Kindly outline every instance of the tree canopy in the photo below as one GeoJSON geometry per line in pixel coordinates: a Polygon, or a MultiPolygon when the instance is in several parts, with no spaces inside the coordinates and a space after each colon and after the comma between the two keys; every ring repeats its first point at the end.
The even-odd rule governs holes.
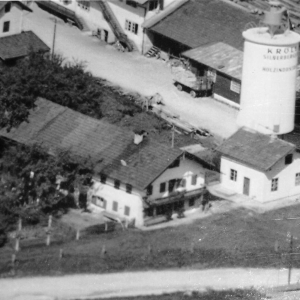
{"type": "Polygon", "coordinates": [[[29,109],[34,108],[34,103],[37,97],[43,97],[58,104],[69,107],[84,114],[97,118],[102,118],[101,107],[101,90],[97,85],[91,74],[85,71],[83,63],[75,62],[71,63],[65,62],[61,56],[55,56],[52,60],[40,54],[35,53],[31,53],[28,58],[20,60],[13,66],[1,66],[0,71],[0,127],[7,127],[9,129],[18,125],[22,122],[27,120],[29,115],[29,109]]]}

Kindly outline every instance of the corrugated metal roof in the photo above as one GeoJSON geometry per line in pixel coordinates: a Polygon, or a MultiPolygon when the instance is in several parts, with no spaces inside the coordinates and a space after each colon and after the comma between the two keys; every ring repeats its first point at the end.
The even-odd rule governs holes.
{"type": "Polygon", "coordinates": [[[226,74],[237,79],[241,80],[242,74],[243,56],[243,52],[231,46],[221,42],[219,42],[211,45],[204,46],[189,50],[183,53],[183,56],[210,67],[216,70],[226,74]]]}
{"type": "Polygon", "coordinates": [[[27,31],[19,34],[16,34],[0,38],[0,57],[2,60],[6,60],[21,57],[28,55],[32,51],[37,52],[41,51],[42,52],[46,52],[50,51],[50,48],[37,36],[31,31],[27,31]]]}
{"type": "Polygon", "coordinates": [[[220,153],[227,157],[231,158],[237,161],[245,164],[259,170],[263,171],[267,171],[272,167],[282,158],[296,149],[295,145],[280,139],[273,139],[269,136],[245,128],[241,128],[221,145],[217,149],[220,153]]]}
{"type": "Polygon", "coordinates": [[[251,14],[243,9],[225,1],[215,0],[203,0],[191,1],[191,0],[171,14],[149,29],[152,31],[167,37],[191,48],[194,48],[208,44],[219,42],[224,42],[242,51],[243,45],[242,31],[243,32],[247,23],[253,23],[258,24],[259,18],[251,14]]]}
{"type": "Polygon", "coordinates": [[[49,152],[54,154],[59,150],[69,150],[74,154],[85,158],[89,158],[95,163],[95,173],[102,172],[109,176],[122,182],[130,184],[139,189],[145,189],[156,178],[177,158],[183,153],[183,151],[163,145],[147,137],[144,140],[139,146],[133,143],[134,137],[134,133],[96,119],[91,118],[70,109],[40,98],[36,102],[36,107],[30,114],[29,123],[24,122],[17,128],[13,128],[9,133],[4,129],[0,130],[0,135],[24,144],[33,144],[37,143],[42,145],[49,149],[49,152]],[[121,160],[125,161],[126,167],[121,162],[121,160]]]}

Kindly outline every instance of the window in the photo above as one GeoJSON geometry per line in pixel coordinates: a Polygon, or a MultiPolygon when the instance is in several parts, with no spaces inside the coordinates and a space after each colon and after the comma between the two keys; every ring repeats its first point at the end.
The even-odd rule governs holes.
{"type": "Polygon", "coordinates": [[[8,2],[5,6],[5,13],[6,13],[10,12],[11,8],[11,2],[8,2]]]}
{"type": "Polygon", "coordinates": [[[138,34],[138,24],[127,20],[125,22],[125,29],[128,31],[132,32],[136,34],[138,34]]]}
{"type": "Polygon", "coordinates": [[[230,90],[238,94],[240,94],[241,86],[241,84],[240,83],[233,80],[232,79],[230,86],[230,90]]]}
{"type": "Polygon", "coordinates": [[[114,201],[113,202],[113,211],[118,211],[118,202],[114,201]]]}
{"type": "Polygon", "coordinates": [[[130,194],[132,193],[132,185],[128,184],[126,184],[126,192],[130,194]]]}
{"type": "Polygon", "coordinates": [[[186,187],[186,179],[181,179],[180,183],[180,187],[186,187]]]}
{"type": "Polygon", "coordinates": [[[192,198],[190,199],[189,200],[189,205],[190,207],[195,205],[195,200],[196,199],[192,198]]]}
{"type": "Polygon", "coordinates": [[[295,178],[295,185],[297,185],[295,186],[300,185],[300,173],[296,173],[295,178]]]}
{"type": "Polygon", "coordinates": [[[292,163],[293,161],[293,154],[288,154],[285,158],[285,164],[287,165],[292,163]]]}
{"type": "Polygon", "coordinates": [[[130,214],[130,207],[126,206],[125,205],[124,214],[127,216],[131,215],[130,214]]]}
{"type": "Polygon", "coordinates": [[[277,191],[278,189],[278,178],[273,178],[275,179],[272,179],[271,187],[271,191],[277,191]]]}
{"type": "Polygon", "coordinates": [[[169,168],[173,168],[181,166],[180,165],[180,159],[179,158],[175,160],[169,167],[169,168]]]}
{"type": "Polygon", "coordinates": [[[237,171],[232,169],[231,168],[230,175],[230,180],[235,181],[237,181],[237,171]]]}
{"type": "Polygon", "coordinates": [[[134,1],[130,0],[126,0],[126,4],[133,7],[137,7],[137,3],[134,1]]]}
{"type": "Polygon", "coordinates": [[[192,175],[191,184],[192,185],[196,185],[197,183],[197,175],[192,175]]]}
{"type": "Polygon", "coordinates": [[[9,31],[10,23],[11,22],[8,21],[4,22],[3,27],[3,32],[8,32],[9,31]]]}
{"type": "Polygon", "coordinates": [[[166,183],[164,182],[160,184],[160,193],[162,193],[166,191],[166,183]]]}
{"type": "Polygon", "coordinates": [[[169,181],[168,191],[171,193],[173,190],[176,184],[177,179],[176,181],[176,179],[173,179],[169,181]]]}
{"type": "Polygon", "coordinates": [[[114,183],[114,187],[117,189],[121,188],[120,187],[120,181],[119,180],[115,180],[114,183]]]}
{"type": "Polygon", "coordinates": [[[147,187],[147,191],[146,191],[148,196],[151,195],[152,195],[153,191],[153,187],[154,186],[150,185],[147,187]]]}
{"type": "Polygon", "coordinates": [[[157,0],[150,0],[149,3],[149,11],[155,10],[158,6],[159,1],[157,0]]]}
{"type": "Polygon", "coordinates": [[[106,175],[102,174],[100,174],[100,182],[102,183],[106,183],[107,177],[106,175]]]}
{"type": "Polygon", "coordinates": [[[90,1],[84,1],[78,0],[78,5],[82,7],[84,9],[89,10],[90,6],[90,1]]]}

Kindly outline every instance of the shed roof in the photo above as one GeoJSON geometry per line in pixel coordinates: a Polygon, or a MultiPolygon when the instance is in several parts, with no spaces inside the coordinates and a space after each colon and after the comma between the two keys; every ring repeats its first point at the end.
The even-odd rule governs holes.
{"type": "Polygon", "coordinates": [[[237,79],[241,80],[242,74],[243,56],[243,52],[229,45],[222,42],[218,42],[207,46],[204,46],[189,50],[183,53],[183,56],[200,63],[210,67],[214,69],[237,79]]]}
{"type": "Polygon", "coordinates": [[[29,55],[31,51],[38,52],[46,52],[50,51],[50,48],[36,35],[31,31],[27,31],[19,34],[16,34],[0,38],[0,58],[5,61],[6,60],[22,57],[29,55]]]}
{"type": "Polygon", "coordinates": [[[242,8],[221,0],[200,0],[192,1],[190,0],[158,23],[151,27],[150,30],[159,34],[165,36],[189,47],[194,48],[208,44],[219,42],[224,42],[238,49],[242,50],[243,46],[243,42],[242,33],[247,23],[258,23],[259,19],[258,17],[250,14],[249,12],[242,8]]]}
{"type": "Polygon", "coordinates": [[[60,150],[68,150],[74,154],[84,158],[88,158],[94,163],[96,175],[101,172],[112,178],[120,180],[122,182],[127,183],[138,189],[145,189],[154,180],[176,159],[183,153],[183,151],[163,145],[147,137],[144,140],[140,145],[134,145],[134,133],[96,119],[87,116],[44,99],[39,98],[36,102],[36,107],[31,112],[29,118],[29,123],[23,122],[18,128],[14,128],[9,132],[4,129],[0,130],[0,135],[24,144],[40,144],[46,147],[53,154],[60,150]],[[122,165],[121,160],[124,161],[122,165]]]}
{"type": "Polygon", "coordinates": [[[221,145],[217,149],[220,153],[227,157],[231,158],[237,161],[245,164],[251,167],[265,172],[271,168],[282,158],[296,149],[295,145],[280,139],[274,139],[271,137],[245,128],[241,128],[221,145]]]}

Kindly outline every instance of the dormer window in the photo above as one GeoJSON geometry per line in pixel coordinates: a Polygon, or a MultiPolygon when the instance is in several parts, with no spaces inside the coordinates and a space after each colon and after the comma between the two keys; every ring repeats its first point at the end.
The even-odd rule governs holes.
{"type": "Polygon", "coordinates": [[[149,3],[149,11],[151,11],[157,9],[159,2],[158,0],[150,0],[149,3]]]}
{"type": "Polygon", "coordinates": [[[8,2],[5,6],[5,13],[6,13],[10,12],[11,8],[11,2],[8,2]]]}
{"type": "Polygon", "coordinates": [[[126,4],[135,8],[137,7],[137,3],[134,1],[130,0],[126,0],[126,4]]]}
{"type": "Polygon", "coordinates": [[[293,161],[293,154],[288,154],[285,158],[285,165],[291,164],[293,161]]]}

